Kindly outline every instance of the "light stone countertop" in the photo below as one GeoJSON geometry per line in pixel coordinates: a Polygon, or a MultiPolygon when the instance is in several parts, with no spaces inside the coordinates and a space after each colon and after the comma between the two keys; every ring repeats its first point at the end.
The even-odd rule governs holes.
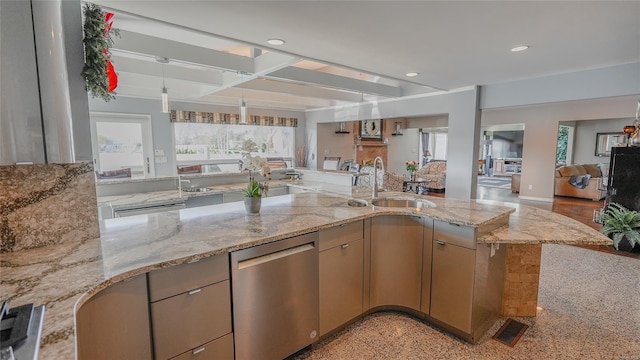
{"type": "MultiPolygon", "coordinates": [[[[347,201],[349,197],[368,198],[371,194],[354,188],[351,195],[328,194],[334,187],[317,185],[315,191],[264,198],[260,215],[246,215],[242,202],[230,203],[100,221],[101,237],[78,243],[66,243],[28,250],[0,254],[0,261],[3,281],[1,294],[15,294],[11,302],[45,304],[47,319],[40,351],[40,359],[75,358],[74,316],[77,308],[93,295],[113,283],[153,270],[257,245],[373,216],[416,212],[408,209],[372,207],[349,207],[347,201]]],[[[462,200],[422,196],[437,206],[417,212],[437,219],[473,226],[480,226],[510,214],[510,225],[483,235],[478,241],[487,242],[524,244],[553,243],[611,244],[610,240],[593,229],[561,215],[522,205],[484,201],[462,200]]],[[[412,193],[382,192],[379,196],[418,197],[412,193]]]]}

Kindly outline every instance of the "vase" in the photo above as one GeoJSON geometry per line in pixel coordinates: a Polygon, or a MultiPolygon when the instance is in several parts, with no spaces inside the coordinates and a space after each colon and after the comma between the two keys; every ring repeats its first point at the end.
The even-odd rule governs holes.
{"type": "Polygon", "coordinates": [[[248,214],[256,214],[260,212],[261,204],[261,197],[245,197],[244,200],[245,209],[248,214]]]}
{"type": "Polygon", "coordinates": [[[411,181],[416,181],[416,174],[415,172],[412,172],[410,173],[411,181]]]}
{"type": "Polygon", "coordinates": [[[640,252],[640,245],[634,244],[636,246],[631,246],[631,241],[626,237],[628,236],[624,236],[618,244],[618,248],[615,249],[619,251],[632,252],[640,252]]]}

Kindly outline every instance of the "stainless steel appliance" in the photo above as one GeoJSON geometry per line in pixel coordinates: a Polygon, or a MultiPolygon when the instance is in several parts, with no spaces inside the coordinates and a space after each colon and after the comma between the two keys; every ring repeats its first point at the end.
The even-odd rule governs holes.
{"type": "Polygon", "coordinates": [[[640,147],[611,147],[610,167],[608,179],[607,190],[606,203],[618,203],[631,210],[640,211],[640,147]]]}
{"type": "Polygon", "coordinates": [[[237,360],[252,359],[282,359],[300,350],[317,340],[317,331],[319,327],[318,310],[319,298],[318,233],[314,232],[296,237],[237,251],[231,253],[231,270],[233,294],[235,351],[237,360]]]}
{"type": "Polygon", "coordinates": [[[32,304],[27,304],[9,309],[9,301],[3,301],[0,313],[0,359],[5,360],[22,359],[38,359],[38,349],[39,351],[44,315],[44,305],[36,306],[32,304]]]}
{"type": "Polygon", "coordinates": [[[144,214],[149,214],[159,212],[184,209],[187,207],[183,199],[176,202],[172,202],[158,203],[150,205],[143,205],[135,207],[123,208],[117,210],[113,210],[113,217],[115,218],[132,216],[144,214]]]}

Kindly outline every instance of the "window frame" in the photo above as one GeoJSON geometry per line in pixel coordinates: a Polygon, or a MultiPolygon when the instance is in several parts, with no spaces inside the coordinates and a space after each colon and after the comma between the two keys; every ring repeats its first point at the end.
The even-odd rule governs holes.
{"type": "Polygon", "coordinates": [[[140,124],[141,128],[143,151],[143,161],[146,160],[146,164],[143,164],[143,178],[151,178],[155,177],[155,165],[151,115],[147,114],[124,113],[102,112],[89,112],[90,121],[92,152],[94,167],[94,171],[103,171],[100,166],[99,150],[97,128],[96,122],[129,123],[140,124]]]}

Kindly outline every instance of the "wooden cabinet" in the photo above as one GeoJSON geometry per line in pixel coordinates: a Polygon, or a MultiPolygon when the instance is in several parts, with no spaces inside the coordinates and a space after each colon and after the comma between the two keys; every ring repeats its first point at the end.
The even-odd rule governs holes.
{"type": "Polygon", "coordinates": [[[152,353],[148,309],[147,280],[144,274],[110,286],[95,295],[79,308],[76,315],[78,359],[98,360],[103,359],[152,359],[152,353]]]}
{"type": "Polygon", "coordinates": [[[319,331],[321,336],[362,314],[363,310],[364,273],[363,254],[363,220],[323,230],[319,231],[319,331]]]}
{"type": "Polygon", "coordinates": [[[514,159],[493,159],[493,175],[500,176],[500,175],[504,176],[513,174],[517,174],[521,173],[522,167],[522,160],[513,158],[514,159]]]}
{"type": "Polygon", "coordinates": [[[215,340],[231,334],[231,303],[228,255],[224,254],[201,260],[195,263],[179,265],[164,269],[153,271],[148,274],[151,309],[152,328],[154,340],[155,359],[168,359],[179,355],[188,358],[205,359],[230,354],[233,359],[233,342],[222,340],[215,344],[215,340]],[[209,348],[205,357],[204,351],[209,348]],[[201,357],[187,357],[197,355],[201,357]]]}
{"type": "Polygon", "coordinates": [[[372,309],[378,306],[393,305],[401,306],[419,311],[421,306],[421,290],[423,265],[422,261],[423,255],[423,217],[417,216],[397,215],[399,216],[381,216],[372,219],[371,242],[370,303],[372,309]]]}

